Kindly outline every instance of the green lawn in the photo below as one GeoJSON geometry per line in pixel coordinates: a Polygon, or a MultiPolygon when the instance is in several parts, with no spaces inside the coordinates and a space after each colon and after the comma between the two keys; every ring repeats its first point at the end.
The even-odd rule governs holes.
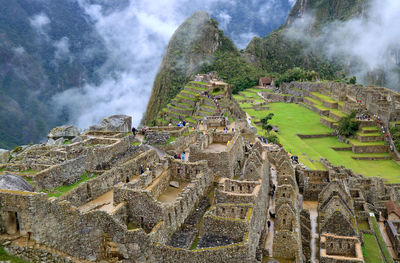
{"type": "Polygon", "coordinates": [[[383,252],[383,256],[386,258],[386,262],[393,263],[393,260],[388,250],[385,242],[383,238],[380,230],[375,216],[373,216],[370,218],[376,235],[377,240],[383,252]]]}
{"type": "Polygon", "coordinates": [[[369,234],[365,234],[363,235],[364,239],[364,245],[362,248],[365,262],[368,263],[375,263],[384,262],[382,258],[378,244],[374,235],[369,234]]]}
{"type": "Polygon", "coordinates": [[[318,92],[311,92],[311,95],[312,93],[315,97],[316,96],[321,99],[327,102],[333,103],[337,103],[338,102],[334,100],[328,96],[322,94],[318,92]]]}
{"type": "MultiPolygon", "coordinates": [[[[311,169],[323,169],[322,164],[318,161],[322,158],[327,158],[333,164],[338,166],[343,165],[347,168],[351,169],[355,172],[368,177],[379,176],[387,179],[389,183],[400,183],[400,168],[396,163],[391,160],[368,161],[351,159],[353,155],[358,157],[365,156],[388,156],[388,153],[378,154],[355,154],[351,151],[335,151],[330,147],[350,147],[350,145],[338,141],[336,137],[331,137],[311,139],[300,139],[296,134],[304,134],[308,135],[315,134],[326,134],[333,131],[320,123],[320,115],[300,105],[285,103],[269,103],[270,110],[258,111],[251,109],[244,109],[248,114],[255,117],[252,121],[261,119],[271,112],[275,114],[271,122],[274,125],[278,125],[279,129],[278,137],[286,150],[298,156],[301,162],[311,169]]],[[[372,144],[381,145],[385,142],[364,143],[367,145],[372,144]]],[[[259,135],[264,134],[260,126],[257,126],[259,135]]]]}

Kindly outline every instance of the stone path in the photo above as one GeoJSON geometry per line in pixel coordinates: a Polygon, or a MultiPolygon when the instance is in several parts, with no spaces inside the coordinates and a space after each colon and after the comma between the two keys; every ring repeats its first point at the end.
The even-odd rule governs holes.
{"type": "MultiPolygon", "coordinates": [[[[266,237],[264,249],[268,250],[270,256],[274,255],[273,254],[273,247],[274,227],[274,219],[270,217],[269,213],[275,213],[275,195],[274,197],[269,199],[269,207],[267,213],[267,222],[268,220],[272,223],[271,224],[270,228],[267,227],[268,233],[266,237]]],[[[277,179],[276,170],[274,166],[271,166],[271,179],[274,185],[277,186],[277,179]]]]}
{"type": "Polygon", "coordinates": [[[379,228],[383,238],[386,244],[388,250],[391,255],[392,258],[396,258],[397,257],[392,245],[392,244],[387,234],[384,224],[384,222],[378,222],[379,228]]]}
{"type": "Polygon", "coordinates": [[[100,210],[109,213],[115,208],[113,204],[113,190],[110,191],[89,202],[79,207],[79,210],[83,212],[88,212],[92,210],[100,210]]]}
{"type": "Polygon", "coordinates": [[[318,209],[318,202],[314,201],[303,201],[303,209],[309,210],[310,214],[311,228],[311,256],[311,262],[313,262],[318,263],[319,261],[316,257],[318,251],[317,241],[319,236],[316,229],[317,225],[318,209]]]}

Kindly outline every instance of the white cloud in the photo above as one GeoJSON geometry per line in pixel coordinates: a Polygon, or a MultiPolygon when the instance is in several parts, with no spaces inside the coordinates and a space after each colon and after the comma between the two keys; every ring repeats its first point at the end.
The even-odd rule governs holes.
{"type": "Polygon", "coordinates": [[[30,24],[33,28],[39,32],[39,33],[44,34],[51,22],[48,16],[44,13],[40,13],[36,15],[35,15],[31,18],[29,18],[30,24]]]}
{"type": "Polygon", "coordinates": [[[70,46],[68,37],[64,37],[59,40],[54,42],[53,46],[55,47],[55,52],[54,56],[56,60],[62,60],[70,57],[70,53],[69,46],[70,46]]]}
{"type": "Polygon", "coordinates": [[[225,10],[223,11],[217,15],[217,17],[219,21],[219,25],[222,30],[226,31],[228,28],[228,26],[232,19],[232,18],[225,10]]]}
{"type": "Polygon", "coordinates": [[[13,48],[13,50],[14,54],[20,56],[24,54],[25,53],[25,49],[21,46],[20,46],[13,48]]]}

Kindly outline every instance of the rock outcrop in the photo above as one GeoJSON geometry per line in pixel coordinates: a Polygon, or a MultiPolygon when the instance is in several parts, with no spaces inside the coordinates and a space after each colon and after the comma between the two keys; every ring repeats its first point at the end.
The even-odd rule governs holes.
{"type": "Polygon", "coordinates": [[[60,126],[52,129],[48,135],[49,140],[50,139],[57,140],[61,138],[70,139],[72,139],[80,135],[78,128],[74,126],[70,125],[63,125],[65,126],[60,126]]]}
{"type": "Polygon", "coordinates": [[[131,131],[132,123],[132,118],[131,116],[123,115],[114,115],[104,119],[100,125],[94,125],[90,127],[90,130],[99,130],[115,132],[129,132],[131,131]]]}
{"type": "Polygon", "coordinates": [[[0,189],[8,190],[23,191],[33,192],[34,190],[32,186],[26,181],[19,176],[15,175],[12,175],[7,174],[3,175],[0,175],[0,189]]]}
{"type": "Polygon", "coordinates": [[[10,152],[8,150],[0,149],[0,163],[7,163],[10,157],[10,152]]]}

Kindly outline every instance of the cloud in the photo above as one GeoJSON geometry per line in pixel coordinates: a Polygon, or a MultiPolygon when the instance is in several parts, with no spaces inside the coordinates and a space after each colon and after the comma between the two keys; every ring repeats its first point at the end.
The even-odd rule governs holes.
{"type": "Polygon", "coordinates": [[[25,53],[25,49],[21,46],[19,46],[14,48],[13,47],[13,51],[15,55],[20,56],[24,54],[25,53]]]}
{"type": "MultiPolygon", "coordinates": [[[[257,6],[265,5],[265,2],[273,2],[270,12],[278,12],[272,7],[281,8],[275,0],[252,0],[250,7],[233,0],[208,0],[200,1],[178,0],[157,0],[150,2],[143,0],[126,0],[126,6],[115,3],[115,7],[110,1],[105,7],[104,1],[84,0],[77,0],[80,6],[94,23],[97,33],[103,38],[108,54],[108,60],[99,71],[99,75],[103,77],[99,84],[88,83],[82,88],[71,89],[56,95],[53,99],[55,105],[62,109],[69,109],[71,122],[83,128],[100,121],[104,117],[114,114],[127,114],[133,116],[133,125],[138,125],[146,108],[151,93],[152,85],[169,41],[173,33],[184,20],[198,9],[207,11],[220,22],[221,28],[226,29],[237,45],[241,48],[245,47],[252,37],[265,31],[263,21],[258,17],[259,11],[257,6]],[[249,20],[257,22],[247,22],[249,20]]],[[[286,14],[276,23],[280,24],[285,20],[286,14]]],[[[92,50],[86,50],[85,55],[90,56],[92,50]]],[[[69,45],[59,45],[64,48],[69,45]]],[[[60,43],[67,44],[68,40],[60,43]]]]}
{"type": "Polygon", "coordinates": [[[29,18],[30,25],[31,25],[33,29],[37,30],[37,32],[41,34],[45,34],[45,32],[48,28],[51,22],[48,16],[44,13],[39,13],[39,14],[32,16],[34,17],[29,18]]]}
{"type": "Polygon", "coordinates": [[[217,15],[217,16],[219,23],[220,28],[225,31],[228,29],[228,24],[231,22],[232,18],[225,10],[223,11],[217,15]]]}
{"type": "Polygon", "coordinates": [[[362,17],[353,18],[348,21],[335,21],[324,26],[320,35],[316,37],[312,36],[308,33],[310,28],[315,22],[312,14],[308,14],[294,22],[288,34],[289,37],[306,42],[313,49],[319,49],[330,59],[342,58],[348,67],[348,71],[350,75],[356,75],[358,80],[367,85],[370,78],[384,78],[389,88],[398,89],[400,58],[399,42],[400,38],[400,16],[398,15],[400,11],[400,1],[396,0],[374,0],[366,11],[362,17]]]}
{"type": "Polygon", "coordinates": [[[62,60],[68,58],[70,58],[70,50],[69,48],[70,46],[68,37],[64,37],[59,40],[54,42],[53,46],[55,47],[55,51],[54,56],[56,60],[62,60]]]}

